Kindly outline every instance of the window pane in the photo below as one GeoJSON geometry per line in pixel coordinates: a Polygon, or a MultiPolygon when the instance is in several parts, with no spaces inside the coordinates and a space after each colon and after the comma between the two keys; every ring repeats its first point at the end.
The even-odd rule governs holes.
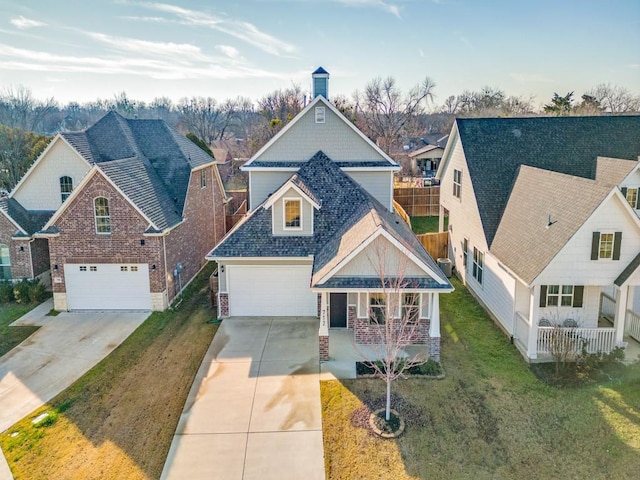
{"type": "Polygon", "coordinates": [[[562,286],[562,294],[565,295],[572,295],[573,293],[573,286],[571,285],[566,285],[562,286]]]}
{"type": "Polygon", "coordinates": [[[300,220],[301,200],[285,200],[285,226],[294,228],[301,226],[300,220]]]}
{"type": "Polygon", "coordinates": [[[600,237],[600,241],[599,258],[612,258],[613,247],[614,233],[601,233],[600,237]]]}
{"type": "Polygon", "coordinates": [[[9,247],[5,244],[0,244],[0,265],[10,265],[10,254],[9,247]]]}
{"type": "Polygon", "coordinates": [[[548,294],[551,295],[557,295],[559,292],[559,285],[549,285],[548,288],[548,294]]]}
{"type": "Polygon", "coordinates": [[[558,306],[558,296],[549,296],[547,299],[547,305],[550,306],[558,306]]]}

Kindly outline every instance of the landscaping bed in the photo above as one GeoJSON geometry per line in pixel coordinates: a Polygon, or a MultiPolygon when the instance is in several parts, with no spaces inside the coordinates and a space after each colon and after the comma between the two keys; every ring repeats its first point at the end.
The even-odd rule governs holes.
{"type": "Polygon", "coordinates": [[[501,332],[462,285],[454,279],[455,293],[441,296],[442,363],[447,367],[447,378],[437,382],[418,378],[395,381],[392,386],[393,397],[391,404],[407,422],[405,433],[396,439],[388,440],[375,436],[364,423],[372,411],[384,406],[385,384],[381,379],[363,379],[321,382],[326,472],[329,480],[394,478],[399,480],[436,478],[465,479],[561,478],[636,479],[640,465],[640,365],[628,366],[610,378],[565,389],[549,385],[536,377],[506,336],[501,332]]]}
{"type": "MultiPolygon", "coordinates": [[[[413,366],[405,370],[404,375],[407,377],[416,377],[440,379],[444,378],[444,371],[442,367],[439,363],[432,360],[429,360],[423,364],[413,366]]],[[[365,362],[356,362],[356,375],[360,378],[375,378],[375,370],[371,365],[365,362]]],[[[386,370],[380,361],[380,367],[382,371],[386,370]]]]}
{"type": "Polygon", "coordinates": [[[197,370],[217,328],[211,321],[214,314],[208,305],[207,282],[212,266],[208,266],[186,289],[179,308],[153,314],[116,350],[64,392],[0,435],[0,443],[16,479],[129,479],[159,479],[183,407],[197,370]],[[34,425],[31,420],[40,417],[34,425]]]}

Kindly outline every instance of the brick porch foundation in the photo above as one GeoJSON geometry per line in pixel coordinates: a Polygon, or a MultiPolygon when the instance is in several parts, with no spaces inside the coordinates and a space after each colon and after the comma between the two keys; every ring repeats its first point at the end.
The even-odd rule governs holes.
{"type": "Polygon", "coordinates": [[[324,361],[328,361],[329,359],[329,336],[319,336],[319,358],[321,362],[324,361]]]}

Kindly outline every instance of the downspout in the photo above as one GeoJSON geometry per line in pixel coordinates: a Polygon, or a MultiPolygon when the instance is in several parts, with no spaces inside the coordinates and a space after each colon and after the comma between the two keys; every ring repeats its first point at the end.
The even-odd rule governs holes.
{"type": "Polygon", "coordinates": [[[165,287],[165,291],[167,295],[167,301],[169,305],[170,303],[168,297],[169,290],[168,289],[168,283],[167,266],[166,245],[166,236],[163,236],[162,239],[163,250],[164,266],[163,270],[164,270],[165,287]]]}

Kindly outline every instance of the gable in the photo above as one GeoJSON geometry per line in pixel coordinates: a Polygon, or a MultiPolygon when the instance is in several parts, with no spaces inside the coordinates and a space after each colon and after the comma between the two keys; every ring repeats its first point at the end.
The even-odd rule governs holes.
{"type": "Polygon", "coordinates": [[[246,165],[250,166],[255,162],[305,162],[317,152],[321,150],[335,162],[354,162],[377,161],[384,162],[389,166],[395,166],[394,162],[360,132],[330,104],[320,96],[314,101],[293,120],[246,165]],[[316,123],[316,108],[324,108],[324,123],[316,123]]]}
{"type": "Polygon", "coordinates": [[[89,171],[90,166],[62,137],[58,136],[22,179],[11,194],[26,210],[41,210],[50,211],[57,210],[62,204],[60,185],[60,176],[67,176],[72,178],[74,188],[78,185],[89,171]]]}
{"type": "Polygon", "coordinates": [[[535,280],[536,284],[604,285],[611,284],[638,254],[640,250],[640,221],[632,212],[617,190],[614,190],[582,225],[535,280]],[[616,260],[605,259],[597,260],[591,260],[591,252],[593,236],[593,232],[621,232],[620,259],[616,260]]]}
{"type": "Polygon", "coordinates": [[[273,235],[279,235],[300,236],[313,234],[313,227],[314,207],[305,196],[301,195],[295,188],[291,187],[282,192],[275,201],[271,204],[272,218],[272,231],[273,235]],[[289,229],[285,228],[285,202],[289,201],[299,202],[300,208],[300,229],[289,229]]]}

